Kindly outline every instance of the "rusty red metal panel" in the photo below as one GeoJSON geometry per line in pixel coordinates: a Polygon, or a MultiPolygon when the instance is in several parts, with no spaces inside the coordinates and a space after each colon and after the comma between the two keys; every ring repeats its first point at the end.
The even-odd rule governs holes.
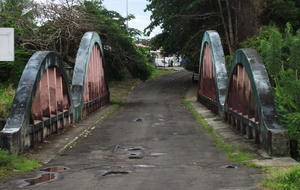
{"type": "Polygon", "coordinates": [[[199,84],[199,93],[211,99],[212,100],[216,101],[216,87],[214,73],[212,58],[212,55],[208,43],[206,43],[204,47],[201,67],[200,69],[199,84]]]}
{"type": "Polygon", "coordinates": [[[57,109],[58,113],[62,113],[63,111],[63,77],[62,79],[61,74],[58,69],[56,73],[56,95],[57,105],[57,109]]]}
{"type": "Polygon", "coordinates": [[[36,133],[37,135],[30,134],[30,139],[31,147],[37,142],[42,142],[44,138],[51,136],[52,132],[57,132],[58,126],[61,128],[67,125],[73,121],[65,122],[61,122],[64,124],[59,125],[60,122],[55,119],[52,119],[52,123],[48,122],[47,120],[50,118],[60,118],[59,120],[64,120],[64,118],[57,116],[65,111],[67,111],[70,106],[70,101],[68,97],[68,93],[64,87],[65,82],[62,76],[57,67],[48,67],[44,72],[39,82],[31,108],[31,124],[38,126],[35,128],[40,128],[36,133]],[[47,122],[47,125],[42,128],[41,127],[43,121],[47,122]],[[64,103],[64,97],[65,96],[66,100],[64,103]]]}
{"type": "Polygon", "coordinates": [[[245,69],[242,64],[237,64],[233,71],[232,77],[229,83],[229,89],[227,97],[226,106],[228,108],[232,110],[238,114],[248,119],[252,119],[254,122],[258,122],[259,118],[257,112],[257,107],[254,98],[249,78],[245,69]]]}
{"type": "Polygon", "coordinates": [[[31,115],[32,121],[31,119],[31,124],[33,124],[37,122],[42,121],[43,117],[43,114],[41,104],[42,104],[41,101],[41,84],[39,84],[37,89],[36,92],[34,100],[32,104],[31,111],[31,115]]]}
{"type": "Polygon", "coordinates": [[[48,117],[48,118],[50,117],[50,113],[49,100],[50,99],[49,94],[48,87],[49,89],[48,82],[48,71],[46,70],[42,76],[41,81],[40,79],[41,91],[41,104],[43,115],[43,117],[48,117]]]}
{"type": "Polygon", "coordinates": [[[103,59],[101,53],[99,45],[96,42],[92,48],[88,65],[88,69],[86,77],[84,93],[84,101],[86,104],[87,105],[83,111],[82,114],[85,116],[96,110],[102,106],[102,105],[101,101],[94,102],[91,104],[87,104],[88,103],[93,101],[99,99],[104,96],[108,93],[107,87],[105,79],[103,63],[103,59]]]}
{"type": "Polygon", "coordinates": [[[56,68],[54,67],[50,67],[47,69],[48,75],[48,79],[49,101],[49,108],[51,116],[52,117],[56,115],[57,115],[57,108],[56,91],[56,68]]]}

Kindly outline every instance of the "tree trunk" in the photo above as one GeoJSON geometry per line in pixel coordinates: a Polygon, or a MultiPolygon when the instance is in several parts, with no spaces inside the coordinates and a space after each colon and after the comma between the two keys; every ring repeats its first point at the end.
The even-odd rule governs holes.
{"type": "Polygon", "coordinates": [[[233,27],[231,13],[230,5],[229,4],[229,0],[226,0],[227,9],[228,19],[229,36],[229,37],[231,48],[234,48],[235,44],[234,40],[233,27]]]}
{"type": "Polygon", "coordinates": [[[230,55],[233,55],[231,44],[229,39],[229,35],[228,32],[227,27],[223,13],[221,2],[220,0],[218,0],[218,1],[220,12],[221,17],[223,26],[224,27],[225,37],[229,52],[230,55]]]}

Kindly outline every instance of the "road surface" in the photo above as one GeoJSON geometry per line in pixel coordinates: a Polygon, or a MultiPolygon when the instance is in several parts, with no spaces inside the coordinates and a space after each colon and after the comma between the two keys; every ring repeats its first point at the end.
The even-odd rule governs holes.
{"type": "Polygon", "coordinates": [[[80,190],[95,190],[99,189],[108,190],[176,190],[253,189],[258,189],[257,184],[262,180],[261,169],[247,167],[242,164],[227,160],[223,151],[217,147],[213,139],[194,118],[192,114],[182,103],[186,93],[192,84],[190,71],[180,70],[152,79],[137,86],[129,96],[128,101],[122,105],[120,109],[98,124],[94,130],[70,149],[66,151],[60,156],[46,164],[43,168],[63,169],[62,171],[52,173],[37,170],[19,175],[12,179],[6,181],[0,185],[6,189],[13,189],[17,188],[51,190],[57,189],[80,190]],[[30,186],[25,186],[34,178],[39,178],[43,174],[43,178],[55,177],[50,181],[30,186]]]}

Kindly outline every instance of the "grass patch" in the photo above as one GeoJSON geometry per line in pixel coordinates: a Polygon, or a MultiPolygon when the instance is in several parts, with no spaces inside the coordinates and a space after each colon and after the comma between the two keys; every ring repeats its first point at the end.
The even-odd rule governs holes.
{"type": "Polygon", "coordinates": [[[176,70],[172,69],[154,69],[154,71],[152,73],[151,78],[153,78],[157,76],[162,75],[169,73],[176,70]]]}
{"type": "Polygon", "coordinates": [[[125,98],[121,98],[113,97],[114,98],[110,98],[110,102],[118,103],[122,103],[126,102],[126,99],[125,98]]]}
{"type": "Polygon", "coordinates": [[[0,150],[0,178],[4,178],[12,176],[18,173],[30,171],[41,166],[41,163],[34,159],[32,154],[25,154],[21,156],[18,156],[10,153],[9,151],[5,150],[0,150]]]}
{"type": "Polygon", "coordinates": [[[216,146],[220,148],[226,153],[227,159],[233,161],[237,162],[242,163],[254,156],[254,154],[247,153],[242,151],[237,147],[230,144],[221,140],[217,135],[212,128],[205,120],[195,109],[190,103],[189,101],[185,100],[183,102],[192,113],[196,120],[201,123],[201,124],[210,135],[212,136],[216,143],[216,146]]]}
{"type": "Polygon", "coordinates": [[[0,86],[0,119],[5,119],[7,118],[9,114],[9,110],[12,104],[14,98],[15,92],[15,90],[12,85],[7,86],[9,87],[5,86],[0,86]]]}
{"type": "Polygon", "coordinates": [[[295,165],[297,166],[293,166],[282,168],[273,168],[270,170],[268,178],[264,179],[260,184],[260,186],[268,189],[285,190],[298,190],[300,187],[300,165],[295,165]]]}

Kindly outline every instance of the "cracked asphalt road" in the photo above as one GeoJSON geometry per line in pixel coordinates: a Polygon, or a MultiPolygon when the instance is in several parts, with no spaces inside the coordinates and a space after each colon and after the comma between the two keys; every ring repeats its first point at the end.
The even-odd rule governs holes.
{"type": "Polygon", "coordinates": [[[45,190],[64,189],[76,189],[145,190],[176,190],[187,189],[191,190],[238,189],[260,189],[257,185],[262,179],[262,169],[247,167],[242,164],[227,160],[223,151],[217,147],[211,136],[206,133],[204,129],[194,118],[192,114],[182,103],[188,90],[191,86],[191,72],[180,70],[152,79],[137,86],[129,96],[128,102],[124,103],[118,110],[103,121],[86,137],[79,141],[76,145],[48,163],[43,167],[66,167],[67,170],[55,173],[56,179],[33,186],[28,186],[24,179],[29,179],[40,177],[45,171],[36,170],[19,175],[0,184],[0,188],[11,189],[21,188],[26,189],[41,189],[45,190]]]}

